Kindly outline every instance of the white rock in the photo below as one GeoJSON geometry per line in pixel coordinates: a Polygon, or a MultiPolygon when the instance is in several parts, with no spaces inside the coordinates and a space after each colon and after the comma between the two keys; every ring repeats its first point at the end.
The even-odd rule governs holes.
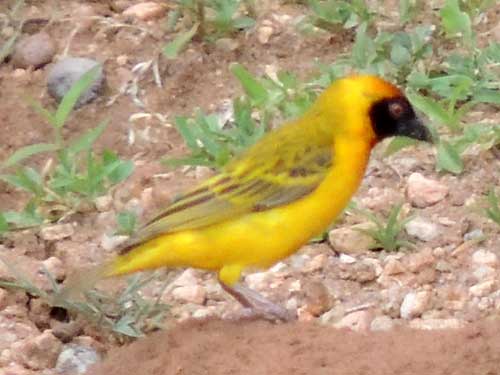
{"type": "Polygon", "coordinates": [[[479,265],[473,272],[474,277],[478,280],[480,281],[484,281],[490,279],[494,277],[496,273],[495,269],[489,266],[483,265],[479,265]]]}
{"type": "Polygon", "coordinates": [[[363,223],[348,227],[343,227],[334,229],[329,232],[329,241],[334,249],[339,252],[349,254],[357,254],[366,252],[371,249],[374,244],[374,241],[372,237],[360,231],[360,229],[368,229],[373,228],[373,223],[363,223]]]}
{"type": "Polygon", "coordinates": [[[407,183],[407,194],[409,199],[413,206],[423,208],[434,204],[444,199],[448,193],[449,190],[447,186],[435,180],[426,178],[421,173],[412,173],[409,177],[407,183]]]}
{"type": "Polygon", "coordinates": [[[418,216],[406,224],[405,227],[406,232],[411,236],[418,238],[420,240],[427,242],[432,240],[436,238],[440,233],[439,226],[433,223],[422,217],[418,216]]]}
{"type": "Polygon", "coordinates": [[[373,331],[386,331],[391,330],[394,326],[394,322],[392,318],[388,316],[384,315],[380,316],[378,316],[373,319],[370,325],[370,330],[373,331]]]}
{"type": "Polygon", "coordinates": [[[266,44],[269,42],[270,38],[274,32],[274,31],[273,27],[269,26],[263,26],[258,29],[257,40],[262,44],[266,44]]]}
{"type": "Polygon", "coordinates": [[[353,312],[345,316],[338,322],[333,326],[336,328],[347,328],[354,331],[360,332],[364,332],[369,331],[372,318],[372,314],[367,311],[364,310],[360,311],[353,312]]]}
{"type": "Polygon", "coordinates": [[[131,6],[123,11],[123,15],[133,17],[143,21],[160,18],[165,14],[167,9],[165,5],[160,3],[152,2],[143,2],[131,6]]]}
{"type": "Polygon", "coordinates": [[[109,235],[105,233],[102,237],[101,240],[101,246],[104,250],[109,251],[113,250],[128,239],[128,236],[120,235],[109,235]]]}
{"type": "Polygon", "coordinates": [[[173,286],[178,286],[176,287],[185,286],[192,286],[199,285],[200,283],[200,279],[198,275],[196,270],[190,268],[182,272],[182,274],[173,281],[173,286]]]}
{"type": "Polygon", "coordinates": [[[57,224],[41,228],[40,233],[41,238],[46,241],[55,241],[70,237],[74,234],[74,229],[73,224],[67,223],[65,224],[57,224]]]}
{"type": "Polygon", "coordinates": [[[455,318],[451,318],[447,319],[415,319],[410,322],[409,326],[414,329],[430,330],[443,329],[456,329],[461,328],[465,326],[465,322],[455,318]]]}
{"type": "Polygon", "coordinates": [[[356,258],[351,256],[347,254],[341,253],[339,257],[339,259],[341,263],[350,264],[356,263],[356,258]]]}
{"type": "Polygon", "coordinates": [[[302,288],[302,283],[300,279],[298,279],[289,284],[289,290],[290,292],[295,291],[300,291],[302,288]]]}
{"type": "Polygon", "coordinates": [[[299,305],[297,298],[293,297],[288,300],[287,300],[285,304],[285,308],[290,311],[295,311],[298,309],[299,305]]]}
{"type": "Polygon", "coordinates": [[[400,314],[403,319],[411,319],[420,316],[424,312],[428,305],[430,300],[430,292],[426,291],[421,291],[417,292],[411,292],[407,294],[404,298],[400,308],[400,314]]]}
{"type": "Polygon", "coordinates": [[[328,262],[328,258],[326,254],[318,254],[309,261],[304,268],[303,271],[307,273],[308,272],[313,272],[322,270],[327,264],[328,262]]]}
{"type": "Polygon", "coordinates": [[[101,357],[94,348],[72,344],[69,344],[64,346],[57,360],[55,369],[60,374],[72,375],[73,374],[84,374],[90,366],[100,361],[101,357]]]}
{"type": "Polygon", "coordinates": [[[286,263],[282,262],[279,262],[277,263],[269,269],[269,271],[274,273],[283,272],[288,268],[288,265],[286,263]]]}
{"type": "Polygon", "coordinates": [[[484,234],[482,230],[483,229],[476,229],[464,234],[463,239],[464,237],[464,241],[477,241],[483,238],[484,238],[484,234]]]}
{"type": "Polygon", "coordinates": [[[172,296],[177,300],[183,302],[198,304],[200,305],[203,304],[206,298],[206,292],[204,288],[198,285],[194,285],[192,286],[187,286],[179,287],[175,288],[172,292],[172,296]]]}
{"type": "Polygon", "coordinates": [[[498,264],[498,258],[496,254],[490,251],[483,249],[479,249],[472,254],[472,261],[477,264],[489,266],[494,267],[498,264]]]}
{"type": "Polygon", "coordinates": [[[470,295],[477,297],[483,297],[491,293],[496,284],[495,280],[489,280],[474,285],[469,288],[469,291],[470,295]]]}
{"type": "Polygon", "coordinates": [[[66,275],[66,273],[63,262],[58,258],[56,257],[50,257],[42,262],[43,267],[47,270],[54,279],[60,281],[64,279],[66,275]]]}
{"type": "Polygon", "coordinates": [[[393,257],[388,258],[388,259],[384,267],[383,274],[387,276],[397,275],[398,274],[404,273],[406,270],[402,263],[397,259],[393,257]]]}
{"type": "Polygon", "coordinates": [[[215,314],[214,308],[211,306],[208,307],[196,310],[193,312],[192,317],[196,319],[203,319],[212,316],[216,315],[215,314]]]}
{"type": "Polygon", "coordinates": [[[113,197],[109,195],[105,195],[103,196],[97,197],[94,202],[96,207],[98,211],[103,212],[110,211],[113,203],[113,197]]]}
{"type": "Polygon", "coordinates": [[[269,272],[257,272],[245,276],[245,282],[248,286],[250,289],[259,290],[267,289],[269,286],[271,275],[269,272]]]}

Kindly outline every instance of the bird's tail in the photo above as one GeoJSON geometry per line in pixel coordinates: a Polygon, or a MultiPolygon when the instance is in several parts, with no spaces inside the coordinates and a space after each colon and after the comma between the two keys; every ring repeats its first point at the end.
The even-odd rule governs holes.
{"type": "Polygon", "coordinates": [[[112,259],[99,265],[92,267],[78,270],[68,277],[66,281],[63,289],[59,292],[57,297],[61,299],[74,297],[84,293],[94,287],[100,280],[111,277],[123,275],[154,268],[162,266],[162,257],[158,256],[162,254],[156,254],[148,248],[143,249],[139,247],[126,254],[116,256],[112,259]]]}

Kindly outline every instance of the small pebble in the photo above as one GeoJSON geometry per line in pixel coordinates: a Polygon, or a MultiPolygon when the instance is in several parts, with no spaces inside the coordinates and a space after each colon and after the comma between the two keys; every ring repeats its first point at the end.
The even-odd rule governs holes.
{"type": "Polygon", "coordinates": [[[46,32],[41,32],[22,39],[16,44],[13,54],[12,61],[15,68],[21,68],[25,69],[30,68],[39,68],[51,62],[56,52],[56,47],[51,37],[46,32]]]}
{"type": "Polygon", "coordinates": [[[428,305],[430,300],[430,292],[426,291],[421,291],[417,292],[411,292],[406,295],[403,300],[400,310],[400,314],[403,319],[411,319],[420,316],[424,312],[428,305]]]}
{"type": "Polygon", "coordinates": [[[89,367],[101,360],[101,357],[95,349],[88,347],[73,344],[69,344],[64,346],[59,356],[58,356],[55,369],[56,369],[57,373],[67,375],[82,374],[86,373],[89,367]]]}
{"type": "Polygon", "coordinates": [[[408,177],[407,194],[409,199],[413,206],[421,208],[427,207],[436,204],[445,198],[449,190],[447,186],[435,180],[424,177],[421,173],[413,173],[408,177]]]}
{"type": "Polygon", "coordinates": [[[258,29],[257,40],[262,44],[267,44],[269,41],[274,32],[274,31],[273,27],[269,26],[263,26],[258,29]]]}
{"type": "Polygon", "coordinates": [[[490,251],[483,249],[478,249],[480,250],[475,251],[472,256],[472,261],[477,264],[489,266],[493,267],[497,265],[498,263],[498,258],[496,254],[490,251]]]}
{"type": "Polygon", "coordinates": [[[141,3],[135,4],[129,7],[123,11],[123,15],[126,16],[135,18],[144,21],[155,19],[162,17],[165,15],[167,9],[165,5],[160,3],[152,2],[143,2],[141,3]]]}
{"type": "Polygon", "coordinates": [[[439,226],[431,222],[424,218],[419,216],[420,217],[416,217],[404,225],[407,233],[411,236],[415,237],[420,240],[426,242],[431,241],[437,237],[440,233],[439,226]]]}

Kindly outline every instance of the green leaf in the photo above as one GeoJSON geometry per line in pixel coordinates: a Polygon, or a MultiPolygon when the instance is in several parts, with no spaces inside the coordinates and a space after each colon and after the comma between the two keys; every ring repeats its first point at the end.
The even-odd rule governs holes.
{"type": "Polygon", "coordinates": [[[124,180],[130,176],[133,171],[134,163],[130,160],[124,161],[119,159],[117,155],[110,151],[106,150],[103,154],[103,161],[105,168],[104,172],[107,177],[114,185],[124,180]]]}
{"type": "Polygon", "coordinates": [[[9,227],[8,223],[3,213],[0,212],[0,234],[5,232],[8,231],[9,227]]]}
{"type": "Polygon", "coordinates": [[[387,147],[384,153],[385,157],[389,156],[399,151],[400,150],[410,146],[412,146],[418,143],[418,141],[412,138],[402,136],[398,136],[393,138],[387,147]]]}
{"type": "Polygon", "coordinates": [[[390,55],[391,61],[395,64],[399,66],[407,64],[411,61],[411,55],[407,48],[406,48],[402,45],[398,43],[396,43],[392,46],[390,55]]]}
{"type": "Polygon", "coordinates": [[[37,208],[33,201],[30,201],[26,206],[21,212],[9,211],[3,213],[4,217],[8,223],[11,223],[18,227],[27,227],[39,225],[43,223],[43,219],[37,211],[37,208]]]}
{"type": "Polygon", "coordinates": [[[113,325],[113,331],[120,333],[124,335],[137,338],[142,336],[141,332],[137,330],[134,326],[135,320],[133,316],[126,315],[122,317],[113,325]]]}
{"type": "Polygon", "coordinates": [[[117,222],[119,227],[119,231],[118,232],[123,234],[130,235],[134,232],[137,222],[137,217],[135,213],[130,211],[124,211],[117,214],[117,222]]]}
{"type": "Polygon", "coordinates": [[[400,0],[399,3],[399,12],[400,20],[403,24],[408,23],[411,19],[412,18],[415,5],[415,0],[400,0]]]}
{"type": "Polygon", "coordinates": [[[447,141],[441,140],[437,147],[437,171],[445,170],[454,174],[459,174],[463,171],[464,167],[463,162],[460,155],[456,149],[449,143],[447,141]]]}
{"type": "Polygon", "coordinates": [[[477,93],[476,92],[472,99],[475,102],[487,103],[500,105],[500,90],[484,89],[479,89],[477,93]]]}
{"type": "Polygon", "coordinates": [[[247,70],[240,64],[236,63],[231,66],[231,71],[238,79],[242,85],[245,91],[253,101],[255,101],[256,105],[260,105],[266,102],[269,98],[268,93],[264,86],[257,81],[251,74],[248,70],[247,70]]]}
{"type": "Polygon", "coordinates": [[[177,129],[186,143],[188,147],[191,151],[195,152],[200,150],[200,146],[198,143],[198,139],[193,130],[196,124],[191,120],[187,119],[186,117],[180,116],[175,117],[175,124],[177,129]]]}
{"type": "Polygon", "coordinates": [[[235,28],[242,29],[246,29],[250,28],[254,26],[256,22],[255,20],[249,17],[239,17],[233,21],[233,27],[235,28]]]}
{"type": "Polygon", "coordinates": [[[173,168],[184,166],[202,166],[213,167],[214,163],[209,160],[208,161],[206,156],[185,156],[187,157],[171,158],[165,158],[161,160],[161,163],[168,167],[173,168]]]}
{"type": "Polygon", "coordinates": [[[354,44],[352,48],[351,56],[353,64],[359,69],[363,69],[371,64],[374,60],[376,56],[376,52],[375,45],[374,41],[368,36],[367,31],[367,24],[363,22],[356,30],[356,36],[354,44]]]}
{"type": "Polygon", "coordinates": [[[5,161],[1,164],[1,169],[4,169],[14,165],[36,154],[47,152],[56,151],[58,148],[58,146],[54,144],[40,143],[39,144],[35,144],[23,147],[17,150],[5,161]]]}
{"type": "Polygon", "coordinates": [[[33,169],[29,167],[25,167],[17,171],[15,175],[0,175],[0,179],[14,186],[32,193],[38,196],[43,193],[43,184],[41,175],[33,169]]]}
{"type": "Polygon", "coordinates": [[[107,121],[102,121],[98,126],[94,128],[89,130],[85,133],[79,138],[75,141],[71,143],[67,149],[71,153],[76,154],[82,151],[91,149],[92,145],[99,137],[105,129],[107,125],[107,121]]]}
{"type": "Polygon", "coordinates": [[[445,31],[448,35],[454,36],[459,33],[463,34],[466,39],[470,41],[472,36],[471,21],[469,15],[465,12],[461,11],[458,0],[446,0],[445,6],[441,9],[440,14],[443,27],[445,31]]]}
{"type": "Polygon", "coordinates": [[[97,78],[99,74],[102,69],[102,65],[99,65],[92,68],[80,77],[79,80],[74,83],[70,89],[64,96],[61,101],[58,107],[54,117],[54,126],[59,129],[63,127],[69,115],[74,108],[78,100],[84,92],[88,90],[97,78]]]}
{"type": "Polygon", "coordinates": [[[435,100],[415,93],[408,93],[407,97],[414,106],[418,109],[423,112],[437,122],[441,124],[448,125],[451,121],[450,117],[446,110],[435,100]]]}
{"type": "Polygon", "coordinates": [[[174,38],[174,40],[166,44],[162,51],[165,56],[169,59],[175,59],[178,55],[181,50],[189,43],[196,33],[200,24],[196,23],[191,29],[183,33],[181,33],[174,38]]]}

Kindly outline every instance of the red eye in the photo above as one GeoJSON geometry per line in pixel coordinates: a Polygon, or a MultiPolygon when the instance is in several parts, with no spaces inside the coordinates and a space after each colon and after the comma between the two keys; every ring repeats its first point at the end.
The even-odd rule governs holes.
{"type": "Polygon", "coordinates": [[[397,102],[394,102],[389,104],[389,111],[391,115],[394,118],[400,118],[404,111],[404,108],[402,104],[397,102]]]}

